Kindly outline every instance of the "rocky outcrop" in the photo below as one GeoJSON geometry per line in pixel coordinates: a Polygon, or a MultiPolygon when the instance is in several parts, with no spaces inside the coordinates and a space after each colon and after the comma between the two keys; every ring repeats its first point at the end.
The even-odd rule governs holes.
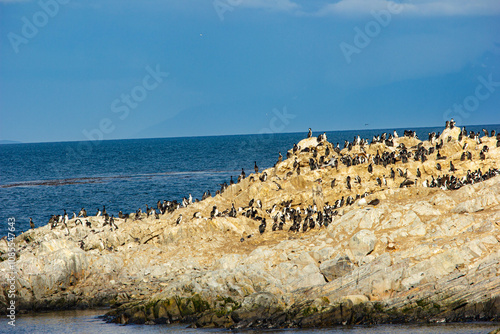
{"type": "MultiPolygon", "coordinates": [[[[500,320],[500,176],[451,190],[423,187],[423,181],[441,175],[435,168],[436,160],[431,158],[425,162],[397,162],[388,166],[374,165],[372,174],[367,171],[367,162],[351,166],[327,167],[310,170],[308,161],[314,153],[305,152],[296,154],[264,172],[268,175],[267,181],[260,181],[257,174],[250,176],[216,196],[155,218],[116,220],[117,229],[106,225],[102,217],[89,217],[89,226],[70,219],[67,228],[44,226],[16,237],[18,274],[17,293],[20,308],[34,310],[112,306],[108,320],[120,323],[155,323],[184,322],[203,327],[308,327],[352,323],[487,320],[500,320]],[[291,207],[304,209],[315,204],[320,210],[342,198],[361,194],[365,198],[337,208],[331,224],[310,228],[305,232],[288,232],[292,223],[287,219],[283,230],[272,231],[273,210],[280,210],[284,202],[291,201],[291,207]],[[258,233],[261,222],[244,216],[251,199],[261,199],[263,208],[254,207],[268,222],[265,233],[258,233]],[[221,213],[233,204],[242,208],[236,218],[225,215],[208,218],[215,204],[221,213]],[[362,182],[352,182],[351,190],[345,187],[345,177],[359,175],[362,182]],[[391,168],[407,171],[407,177],[389,178],[391,168]],[[298,175],[293,165],[296,158],[303,171],[298,175]],[[407,179],[417,180],[416,184],[399,187],[407,179]],[[387,184],[379,185],[376,179],[385,175],[387,184]],[[185,219],[179,224],[175,224],[180,213],[185,219]],[[422,178],[415,177],[417,166],[422,174],[422,178]],[[337,179],[337,186],[331,186],[332,179],[337,179]]],[[[462,145],[454,138],[444,142],[440,152],[454,162],[457,169],[453,174],[458,178],[465,177],[468,170],[496,168],[500,153],[493,138],[483,138],[483,145],[476,145],[472,139],[463,139],[479,150],[485,145],[489,146],[487,157],[481,161],[477,150],[473,161],[460,161],[462,145]]],[[[335,155],[373,155],[379,150],[398,151],[377,142],[362,149],[358,146],[335,155]]],[[[317,149],[321,156],[329,143],[310,138],[298,145],[317,149]]],[[[394,138],[395,144],[431,146],[414,138],[394,138]]],[[[3,261],[7,258],[7,242],[0,239],[0,251],[3,261]]],[[[0,262],[1,276],[9,272],[9,263],[0,262]]],[[[0,303],[7,304],[7,296],[2,294],[0,303]]]]}

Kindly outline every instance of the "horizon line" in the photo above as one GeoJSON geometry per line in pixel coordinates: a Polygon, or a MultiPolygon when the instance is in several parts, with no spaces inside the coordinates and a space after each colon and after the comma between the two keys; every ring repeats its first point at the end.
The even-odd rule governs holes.
{"type": "MultiPolygon", "coordinates": [[[[74,140],[52,141],[28,142],[22,142],[5,139],[0,139],[0,145],[34,144],[57,143],[69,143],[110,141],[127,140],[139,140],[162,139],[181,139],[194,138],[217,137],[243,136],[262,135],[266,136],[280,134],[290,134],[303,133],[300,131],[296,131],[294,132],[285,132],[263,133],[252,133],[230,134],[208,135],[179,136],[175,136],[138,138],[122,138],[94,140],[74,140]],[[2,143],[2,141],[7,141],[7,143],[2,143]]],[[[355,131],[387,130],[391,128],[368,128],[366,129],[349,129],[339,130],[313,131],[313,133],[336,132],[355,131]]],[[[468,127],[483,126],[500,125],[500,123],[496,123],[492,124],[473,124],[458,126],[455,127],[468,127]]],[[[433,126],[425,126],[413,127],[416,129],[442,127],[446,125],[435,125],[433,126]]],[[[395,127],[394,130],[413,130],[405,127],[395,127]]],[[[307,134],[307,130],[303,132],[307,134]]]]}

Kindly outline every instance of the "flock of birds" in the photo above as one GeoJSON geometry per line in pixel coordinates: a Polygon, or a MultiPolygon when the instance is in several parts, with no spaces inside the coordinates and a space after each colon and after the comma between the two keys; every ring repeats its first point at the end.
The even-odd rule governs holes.
{"type": "MultiPolygon", "coordinates": [[[[375,166],[382,166],[387,169],[388,175],[376,176],[376,187],[388,186],[388,179],[401,188],[419,184],[425,187],[438,187],[444,190],[455,190],[465,185],[483,181],[500,174],[500,169],[491,168],[485,172],[480,169],[473,171],[468,170],[465,176],[459,177],[452,174],[457,170],[451,160],[446,168],[440,163],[448,159],[439,152],[445,143],[451,141],[452,137],[440,138],[440,133],[429,133],[428,140],[432,146],[425,148],[422,142],[414,147],[408,148],[401,142],[394,150],[378,152],[374,155],[366,154],[366,145],[383,144],[387,147],[394,147],[394,139],[399,137],[396,131],[392,134],[384,133],[378,136],[373,136],[371,142],[358,136],[351,141],[344,141],[345,154],[342,154],[339,143],[334,146],[327,142],[326,133],[318,135],[316,147],[301,148],[296,143],[287,154],[288,159],[294,158],[292,171],[287,172],[285,179],[303,173],[304,168],[312,171],[323,168],[333,168],[338,170],[340,164],[348,167],[366,164],[367,172],[373,175],[375,166]],[[436,170],[451,172],[429,179],[423,179],[421,171],[417,168],[415,178],[409,178],[408,169],[394,168],[397,162],[407,163],[411,160],[424,163],[435,153],[436,170]],[[301,164],[298,159],[302,154],[306,154],[307,165],[301,164]],[[349,154],[357,147],[360,153],[349,154]],[[395,182],[397,175],[404,180],[395,182]]],[[[260,234],[265,233],[268,223],[265,218],[272,222],[271,231],[283,230],[286,225],[289,232],[305,232],[311,229],[325,227],[332,223],[340,208],[351,205],[367,196],[368,192],[357,194],[352,193],[355,184],[360,185],[364,182],[359,175],[352,176],[348,175],[340,183],[335,177],[330,183],[331,188],[342,187],[341,183],[346,187],[341,190],[352,194],[337,199],[333,204],[327,203],[319,210],[315,203],[304,208],[292,207],[292,200],[273,205],[270,209],[264,209],[260,200],[252,199],[247,206],[235,208],[234,204],[222,212],[214,204],[209,218],[243,216],[260,222],[258,229],[260,234]]],[[[174,212],[178,209],[200,201],[189,194],[180,203],[176,201],[158,200],[156,207],[146,205],[145,213],[140,207],[135,213],[128,214],[118,213],[118,219],[142,219],[152,217],[159,219],[161,215],[174,212]]],[[[69,217],[65,209],[63,215],[52,215],[48,223],[52,229],[62,225],[69,235],[68,225],[69,217]]],[[[104,205],[102,211],[98,208],[95,216],[104,218],[103,226],[110,226],[111,230],[118,229],[114,215],[109,216],[104,205]]],[[[72,219],[76,219],[74,223],[92,228],[92,222],[88,220],[87,212],[83,207],[77,215],[73,212],[72,219]]],[[[457,139],[460,144],[465,137],[474,140],[479,147],[482,143],[480,133],[468,132],[462,128],[457,139]]],[[[236,181],[231,177],[229,183],[224,182],[215,195],[222,194],[229,186],[248,178],[243,168],[236,181]]],[[[261,181],[265,182],[269,179],[266,172],[259,174],[259,168],[256,161],[254,167],[255,174],[248,177],[249,182],[261,181]]],[[[461,161],[472,160],[474,155],[468,150],[468,143],[463,142],[461,161]]],[[[500,148],[500,134],[482,129],[486,137],[496,137],[496,146],[500,148]]],[[[479,159],[484,160],[489,149],[486,144],[480,150],[479,159]]],[[[414,131],[405,130],[403,136],[418,139],[414,131]]],[[[455,128],[455,121],[446,121],[446,128],[451,129],[455,128]]],[[[213,196],[207,190],[203,195],[201,201],[213,196]]],[[[179,213],[175,224],[182,224],[183,216],[179,213]]],[[[375,199],[365,204],[372,205],[379,205],[379,200],[375,199]]],[[[282,179],[276,175],[274,182],[280,191],[281,187],[277,181],[282,179]]],[[[280,151],[275,166],[284,160],[280,151]]],[[[201,212],[195,212],[192,218],[203,218],[201,212]]],[[[30,217],[30,227],[35,229],[35,225],[30,217]]],[[[312,138],[312,130],[309,128],[308,138],[312,138]]],[[[318,184],[322,184],[322,179],[317,179],[318,184]]]]}

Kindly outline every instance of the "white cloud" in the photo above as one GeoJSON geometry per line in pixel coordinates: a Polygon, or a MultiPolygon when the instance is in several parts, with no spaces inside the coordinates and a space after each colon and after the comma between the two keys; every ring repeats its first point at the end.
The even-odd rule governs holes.
{"type": "Polygon", "coordinates": [[[262,9],[267,9],[283,11],[291,11],[299,8],[299,5],[289,0],[233,0],[235,6],[251,8],[262,9]]]}
{"type": "Polygon", "coordinates": [[[409,0],[405,1],[393,0],[340,0],[339,2],[326,4],[318,11],[314,13],[309,13],[319,16],[326,16],[330,15],[341,16],[352,16],[367,15],[376,10],[382,10],[392,8],[396,8],[403,13],[418,16],[471,16],[494,15],[500,14],[500,1],[496,0],[476,0],[472,1],[468,0],[409,0]]]}

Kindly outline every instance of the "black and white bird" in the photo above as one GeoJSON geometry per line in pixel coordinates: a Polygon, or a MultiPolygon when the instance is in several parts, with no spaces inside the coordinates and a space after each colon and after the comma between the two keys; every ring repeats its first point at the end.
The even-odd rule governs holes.
{"type": "Polygon", "coordinates": [[[66,210],[64,210],[63,223],[67,228],[67,224],[69,220],[68,214],[67,214],[66,210]]]}
{"type": "Polygon", "coordinates": [[[217,216],[218,215],[218,211],[217,206],[214,205],[212,210],[211,213],[211,218],[213,218],[217,216]]]}
{"type": "Polygon", "coordinates": [[[30,228],[33,229],[35,228],[35,225],[31,217],[29,217],[30,221],[29,224],[30,222],[30,228]]]}
{"type": "Polygon", "coordinates": [[[180,214],[176,221],[176,225],[179,225],[182,221],[182,217],[183,219],[182,214],[180,214]]]}
{"type": "Polygon", "coordinates": [[[260,234],[263,234],[265,232],[266,226],[266,219],[264,218],[262,222],[259,226],[259,230],[260,234]]]}
{"type": "Polygon", "coordinates": [[[118,229],[118,226],[116,225],[114,215],[111,215],[109,222],[112,228],[115,227],[115,229],[118,229]]]}

